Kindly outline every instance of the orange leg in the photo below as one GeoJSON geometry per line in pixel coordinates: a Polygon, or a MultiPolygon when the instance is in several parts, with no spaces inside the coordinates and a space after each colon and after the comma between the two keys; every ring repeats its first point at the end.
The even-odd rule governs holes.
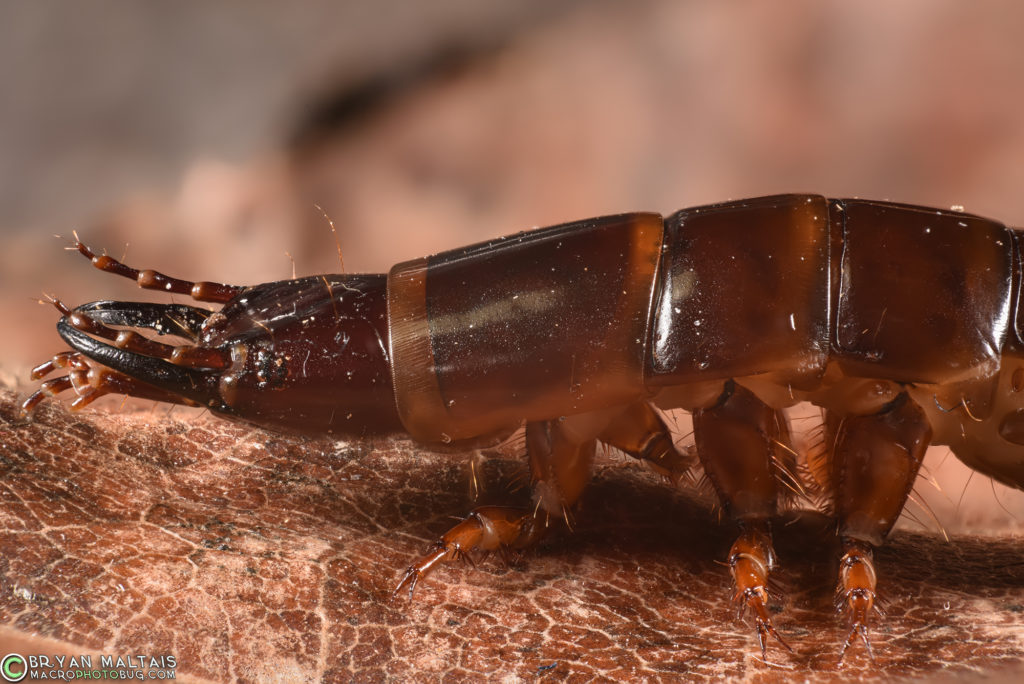
{"type": "Polygon", "coordinates": [[[788,650],[793,651],[773,625],[768,608],[768,576],[775,566],[775,554],[773,549],[770,522],[777,512],[777,484],[782,475],[779,464],[783,461],[779,453],[788,440],[788,428],[783,414],[770,408],[748,390],[731,382],[715,407],[694,411],[693,418],[697,451],[707,476],[715,488],[724,511],[740,524],[741,533],[729,552],[728,561],[736,587],[735,600],[739,602],[740,615],[748,608],[754,616],[758,640],[763,656],[767,659],[766,635],[771,635],[788,650]]]}
{"type": "Polygon", "coordinates": [[[669,430],[653,408],[645,402],[637,402],[617,414],[602,412],[572,416],[562,420],[527,423],[526,438],[533,489],[533,509],[488,506],[475,509],[469,516],[442,536],[432,551],[409,567],[395,591],[408,587],[411,598],[417,582],[442,562],[471,557],[466,554],[473,549],[507,551],[525,549],[540,540],[549,528],[550,520],[560,518],[571,528],[571,507],[581,496],[588,481],[598,439],[648,462],[657,471],[676,483],[688,472],[694,459],[676,449],[669,430]]]}
{"type": "Polygon", "coordinates": [[[846,613],[851,626],[840,652],[839,663],[858,634],[873,658],[867,628],[875,607],[877,578],[873,562],[873,549],[882,543],[901,513],[912,488],[931,438],[932,431],[924,412],[905,392],[873,415],[847,417],[839,421],[833,414],[827,422],[834,434],[831,475],[835,509],[843,551],[837,593],[837,608],[846,613]]]}
{"type": "Polygon", "coordinates": [[[873,611],[878,610],[875,603],[876,595],[877,577],[873,561],[873,549],[871,545],[844,538],[843,543],[844,554],[840,562],[839,579],[836,598],[836,609],[846,614],[850,624],[850,629],[842,645],[838,661],[841,666],[846,651],[855,639],[859,635],[864,644],[870,658],[875,660],[869,637],[867,625],[873,611]]]}
{"type": "Polygon", "coordinates": [[[486,506],[475,509],[467,517],[444,534],[434,545],[433,550],[419,559],[409,567],[392,595],[396,595],[407,585],[411,601],[417,583],[443,561],[470,560],[469,552],[475,549],[486,551],[498,550],[504,553],[511,549],[525,548],[541,536],[536,517],[528,510],[510,507],[486,506]]]}
{"type": "Polygon", "coordinates": [[[490,506],[477,508],[440,538],[429,553],[420,558],[409,567],[394,591],[395,596],[407,586],[410,600],[419,581],[444,561],[470,559],[469,552],[477,549],[485,551],[496,550],[504,554],[529,547],[541,539],[546,532],[551,518],[561,518],[570,524],[569,510],[582,493],[588,479],[596,445],[593,433],[607,422],[607,418],[596,417],[592,425],[586,415],[571,417],[563,421],[532,422],[527,424],[526,433],[533,489],[533,509],[490,506]]]}

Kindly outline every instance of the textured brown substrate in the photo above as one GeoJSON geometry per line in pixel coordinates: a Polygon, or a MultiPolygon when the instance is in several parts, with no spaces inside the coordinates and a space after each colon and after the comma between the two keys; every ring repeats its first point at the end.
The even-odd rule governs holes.
{"type": "MultiPolygon", "coordinates": [[[[856,645],[842,670],[833,667],[844,630],[832,611],[836,548],[824,517],[808,513],[789,517],[776,536],[784,595],[775,624],[797,652],[790,656],[773,644],[764,665],[751,626],[735,620],[727,570],[719,564],[734,534],[699,496],[673,491],[641,467],[614,457],[603,458],[576,516],[574,533],[555,533],[518,567],[508,568],[495,558],[472,567],[444,567],[420,585],[414,603],[389,596],[406,565],[471,506],[466,457],[425,453],[408,441],[348,444],[290,438],[204,416],[179,419],[162,407],[143,412],[70,414],[55,401],[43,404],[30,422],[19,422],[12,392],[0,392],[0,652],[14,646],[50,653],[58,641],[69,651],[170,653],[178,657],[180,675],[214,681],[418,679],[456,681],[505,676],[514,681],[661,678],[774,680],[977,675],[1019,666],[1024,654],[1024,545],[1020,538],[959,538],[948,544],[937,534],[897,533],[877,557],[886,615],[874,631],[875,663],[856,645]]],[[[506,492],[505,484],[523,470],[514,451],[487,454],[482,476],[487,503],[514,501],[525,492],[506,492]]]]}

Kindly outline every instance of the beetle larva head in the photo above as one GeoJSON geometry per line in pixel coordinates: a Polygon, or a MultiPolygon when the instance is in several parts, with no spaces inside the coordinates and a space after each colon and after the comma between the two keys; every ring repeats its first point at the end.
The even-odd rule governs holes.
{"type": "Polygon", "coordinates": [[[57,325],[58,332],[74,352],[37,369],[42,373],[71,364],[74,370],[67,376],[53,380],[30,397],[25,406],[30,409],[44,397],[73,387],[79,395],[74,405],[85,405],[98,396],[114,392],[151,399],[205,406],[212,411],[264,426],[302,433],[358,436],[401,431],[391,385],[385,275],[327,275],[265,284],[245,289],[216,313],[187,305],[110,301],[93,302],[71,309],[57,303],[64,315],[57,325]],[[171,345],[140,335],[141,330],[188,340],[189,344],[171,345]],[[105,374],[85,364],[83,356],[115,372],[105,374]]]}
{"type": "Polygon", "coordinates": [[[359,436],[400,431],[401,427],[395,408],[390,370],[385,275],[325,275],[259,285],[243,292],[204,324],[198,345],[226,349],[230,354],[231,364],[219,377],[218,390],[225,412],[256,424],[305,433],[359,436]]]}

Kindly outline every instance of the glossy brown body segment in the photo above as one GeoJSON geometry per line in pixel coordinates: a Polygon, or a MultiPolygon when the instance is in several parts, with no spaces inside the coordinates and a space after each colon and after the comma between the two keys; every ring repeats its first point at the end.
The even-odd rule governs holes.
{"type": "Polygon", "coordinates": [[[721,379],[767,374],[776,382],[809,389],[817,386],[829,356],[830,272],[830,239],[827,201],[821,197],[787,196],[766,198],[680,211],[667,218],[659,292],[653,315],[646,381],[650,388],[678,386],[712,378],[721,379]]]}
{"type": "Polygon", "coordinates": [[[219,312],[193,306],[101,301],[70,308],[58,301],[58,331],[70,347],[33,371],[35,379],[64,368],[68,374],[46,381],[23,405],[27,412],[48,396],[71,391],[76,409],[109,392],[206,406],[216,413],[281,430],[360,437],[402,431],[431,448],[454,449],[495,442],[525,423],[532,500],[521,508],[482,506],[441,538],[431,552],[411,565],[398,587],[410,589],[440,563],[479,549],[509,552],[532,545],[559,519],[571,528],[574,505],[583,493],[596,445],[603,442],[644,461],[674,484],[682,482],[696,459],[739,532],[727,558],[740,607],[751,609],[764,657],[768,635],[788,647],[769,614],[769,576],[777,566],[770,527],[783,498],[816,484],[830,504],[842,546],[836,603],[851,622],[840,656],[858,635],[868,649],[877,578],[872,555],[902,511],[928,444],[948,444],[968,466],[1016,487],[1024,489],[1024,355],[1019,234],[997,222],[959,212],[864,200],[832,200],[816,195],[783,195],[684,209],[668,217],[639,213],[585,220],[503,238],[397,265],[386,275],[325,275],[246,287],[183,280],[128,266],[76,244],[98,269],[136,280],[141,286],[223,304],[219,312]],[[822,455],[797,455],[791,447],[785,409],[804,400],[824,410],[826,438],[822,455]],[[696,448],[679,450],[655,406],[693,410],[696,448]]]}
{"type": "Polygon", "coordinates": [[[453,441],[516,428],[524,420],[538,420],[629,403],[646,395],[643,378],[649,311],[662,244],[662,220],[655,214],[635,214],[584,221],[521,234],[395,266],[389,276],[389,303],[393,365],[399,412],[407,431],[423,441],[453,441]]]}
{"type": "Polygon", "coordinates": [[[846,375],[935,384],[950,383],[997,370],[1009,323],[1013,261],[1016,256],[1011,233],[1001,224],[968,215],[859,200],[845,200],[833,217],[842,233],[842,253],[836,264],[842,279],[835,300],[836,314],[833,356],[846,375]]]}

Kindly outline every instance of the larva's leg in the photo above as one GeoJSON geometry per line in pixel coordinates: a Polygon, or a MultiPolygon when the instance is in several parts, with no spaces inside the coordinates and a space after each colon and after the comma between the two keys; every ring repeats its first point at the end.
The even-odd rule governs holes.
{"type": "Polygon", "coordinates": [[[560,420],[527,423],[526,438],[532,484],[533,508],[522,508],[487,506],[477,508],[440,538],[429,553],[420,558],[408,568],[394,592],[408,588],[410,600],[418,582],[442,562],[466,557],[473,550],[498,551],[504,554],[531,546],[543,537],[552,518],[561,518],[570,523],[569,510],[582,493],[588,479],[596,447],[595,435],[607,422],[608,416],[583,414],[560,420]]]}
{"type": "Polygon", "coordinates": [[[492,551],[497,550],[505,552],[511,549],[525,548],[540,537],[536,516],[530,510],[512,507],[484,506],[473,510],[468,516],[448,531],[434,544],[433,549],[409,566],[392,595],[396,595],[408,586],[410,601],[419,582],[442,562],[471,558],[467,554],[474,550],[492,551]]]}
{"type": "Polygon", "coordinates": [[[766,636],[771,635],[787,649],[793,651],[773,626],[768,609],[768,575],[775,565],[770,524],[777,511],[779,470],[777,452],[789,437],[784,415],[766,405],[747,389],[729,381],[719,402],[714,407],[694,411],[693,420],[697,452],[707,476],[715,488],[724,511],[739,524],[741,532],[730,551],[728,561],[736,586],[736,600],[740,603],[739,612],[750,609],[756,622],[757,635],[762,654],[766,658],[766,636]]]}
{"type": "Polygon", "coordinates": [[[691,468],[695,460],[692,454],[679,452],[676,448],[670,431],[653,407],[646,402],[642,401],[630,405],[620,416],[616,417],[598,437],[599,441],[615,447],[636,458],[645,461],[653,470],[666,478],[676,485],[691,468]]]}
{"type": "Polygon", "coordinates": [[[80,241],[76,235],[74,248],[90,260],[95,267],[101,270],[135,280],[141,288],[187,295],[198,301],[224,303],[232,299],[244,289],[243,287],[210,282],[194,282],[174,278],[150,269],[142,270],[134,269],[107,255],[98,255],[80,241]]]}
{"type": "Polygon", "coordinates": [[[835,510],[843,552],[837,590],[837,608],[847,614],[851,626],[840,652],[840,662],[854,639],[859,636],[871,655],[867,626],[875,605],[876,573],[873,562],[873,549],[882,543],[901,513],[914,483],[931,438],[932,431],[924,412],[905,392],[877,413],[864,416],[849,416],[838,420],[834,414],[828,418],[833,438],[831,475],[835,510]]]}

